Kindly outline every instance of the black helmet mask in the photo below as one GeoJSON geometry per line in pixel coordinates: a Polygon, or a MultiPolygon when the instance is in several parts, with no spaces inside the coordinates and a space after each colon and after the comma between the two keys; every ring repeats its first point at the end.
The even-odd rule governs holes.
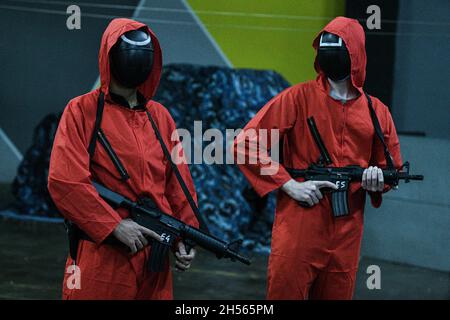
{"type": "Polygon", "coordinates": [[[351,63],[348,50],[342,38],[332,33],[324,32],[320,37],[320,39],[317,56],[317,61],[320,68],[325,74],[329,78],[334,81],[340,81],[348,79],[350,77],[351,63]]]}
{"type": "Polygon", "coordinates": [[[151,40],[151,36],[142,30],[132,30],[123,34],[112,48],[110,52],[110,62],[112,75],[120,84],[128,88],[134,88],[142,84],[148,77],[152,71],[154,55],[154,48],[151,40]]]}

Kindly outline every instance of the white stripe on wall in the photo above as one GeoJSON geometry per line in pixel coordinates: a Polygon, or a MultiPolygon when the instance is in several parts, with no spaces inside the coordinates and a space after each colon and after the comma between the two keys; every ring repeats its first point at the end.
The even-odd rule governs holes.
{"type": "Polygon", "coordinates": [[[212,36],[192,9],[186,0],[180,0],[181,2],[190,13],[195,22],[196,22],[204,34],[208,39],[223,61],[228,67],[233,67],[232,63],[230,61],[212,36]]]}
{"type": "Polygon", "coordinates": [[[0,128],[0,137],[10,149],[14,155],[15,155],[19,162],[22,161],[23,157],[22,153],[21,153],[15,145],[6,134],[3,130],[4,129],[0,128]]]}

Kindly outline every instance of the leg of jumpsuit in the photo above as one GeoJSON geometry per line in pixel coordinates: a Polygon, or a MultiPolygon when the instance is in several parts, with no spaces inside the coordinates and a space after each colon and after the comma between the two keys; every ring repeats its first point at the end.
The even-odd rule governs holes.
{"type": "Polygon", "coordinates": [[[293,259],[271,254],[269,259],[267,299],[272,300],[304,300],[308,299],[313,300],[348,300],[352,299],[355,285],[356,274],[356,270],[348,272],[330,272],[316,268],[308,263],[300,262],[293,259]],[[290,277],[293,273],[295,277],[290,277]]]}
{"type": "Polygon", "coordinates": [[[356,274],[356,270],[348,272],[333,272],[321,271],[318,275],[311,288],[309,298],[312,300],[352,300],[355,284],[356,274]]]}
{"type": "Polygon", "coordinates": [[[311,264],[299,261],[294,258],[289,258],[274,254],[271,254],[269,258],[268,276],[267,295],[267,300],[303,300],[307,299],[311,287],[319,272],[317,268],[313,267],[311,264]]]}
{"type": "Polygon", "coordinates": [[[161,272],[152,272],[148,271],[147,264],[148,259],[146,259],[147,262],[140,266],[140,267],[144,268],[138,273],[141,275],[138,280],[138,290],[135,299],[138,300],[173,300],[173,289],[172,274],[170,270],[170,261],[168,255],[165,264],[165,271],[161,272]]]}
{"type": "Polygon", "coordinates": [[[147,271],[145,262],[148,256],[148,250],[139,252],[133,259],[129,258],[128,253],[118,251],[110,246],[105,245],[99,246],[91,242],[82,240],[79,245],[77,262],[80,272],[80,276],[79,280],[80,288],[68,288],[73,283],[73,273],[68,273],[68,268],[73,262],[69,257],[66,264],[66,270],[63,282],[63,292],[62,296],[63,300],[70,299],[93,300],[98,299],[112,300],[155,299],[172,299],[172,277],[167,264],[166,271],[159,273],[151,273],[147,271]]]}

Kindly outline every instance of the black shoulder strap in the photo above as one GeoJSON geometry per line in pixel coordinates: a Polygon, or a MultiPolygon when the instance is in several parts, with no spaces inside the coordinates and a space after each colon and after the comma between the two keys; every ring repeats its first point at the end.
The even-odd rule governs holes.
{"type": "Polygon", "coordinates": [[[375,131],[375,133],[382,144],[384,149],[384,154],[386,159],[387,167],[390,169],[394,169],[394,165],[393,162],[392,157],[387,146],[385,142],[383,133],[377,116],[372,104],[372,101],[369,95],[365,92],[364,93],[368,101],[368,103],[370,114],[373,124],[375,131]]]}
{"type": "Polygon", "coordinates": [[[93,158],[95,151],[97,139],[97,133],[99,130],[101,123],[104,107],[104,94],[101,90],[98,98],[96,114],[95,124],[88,150],[90,158],[91,159],[93,158]]]}
{"type": "Polygon", "coordinates": [[[119,173],[121,177],[121,179],[125,181],[129,179],[129,176],[124,166],[114,151],[112,147],[106,137],[101,128],[101,123],[104,107],[104,95],[101,91],[98,98],[96,116],[94,128],[88,150],[91,162],[94,155],[96,147],[97,140],[99,139],[99,141],[105,150],[119,173]]]}
{"type": "Polygon", "coordinates": [[[206,222],[200,212],[196,204],[185,183],[180,173],[178,168],[171,158],[171,155],[165,143],[164,142],[159,130],[151,115],[149,111],[146,111],[148,117],[150,121],[157,138],[162,148],[164,154],[171,166],[181,187],[184,194],[189,203],[190,206],[196,217],[199,222],[200,228],[204,231],[209,233],[209,231],[206,222]]]}

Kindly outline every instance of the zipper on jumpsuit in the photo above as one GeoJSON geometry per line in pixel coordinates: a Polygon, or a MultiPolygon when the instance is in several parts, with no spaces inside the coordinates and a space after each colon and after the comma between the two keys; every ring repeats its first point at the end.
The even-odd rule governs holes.
{"type": "MultiPolygon", "coordinates": [[[[344,136],[346,124],[346,118],[347,114],[346,109],[348,106],[345,101],[341,101],[340,104],[341,109],[342,107],[342,121],[341,130],[340,135],[341,133],[340,146],[340,152],[339,163],[336,165],[340,166],[341,162],[344,157],[344,136]]],[[[332,240],[332,244],[336,243],[335,242],[336,236],[336,222],[335,218],[332,218],[333,234],[332,240]]]]}
{"type": "MultiPolygon", "coordinates": [[[[141,177],[141,181],[142,185],[145,185],[145,170],[144,149],[143,149],[141,144],[135,131],[137,129],[139,129],[139,113],[140,112],[136,111],[133,114],[133,118],[131,122],[131,127],[137,146],[140,157],[141,177]]],[[[148,263],[149,255],[147,254],[147,250],[143,249],[144,257],[144,264],[143,269],[144,275],[147,271],[146,266],[147,261],[148,263]]]]}
{"type": "Polygon", "coordinates": [[[340,160],[342,160],[344,156],[344,134],[346,123],[346,111],[345,102],[341,102],[343,115],[342,120],[341,140],[341,155],[340,160]]]}

